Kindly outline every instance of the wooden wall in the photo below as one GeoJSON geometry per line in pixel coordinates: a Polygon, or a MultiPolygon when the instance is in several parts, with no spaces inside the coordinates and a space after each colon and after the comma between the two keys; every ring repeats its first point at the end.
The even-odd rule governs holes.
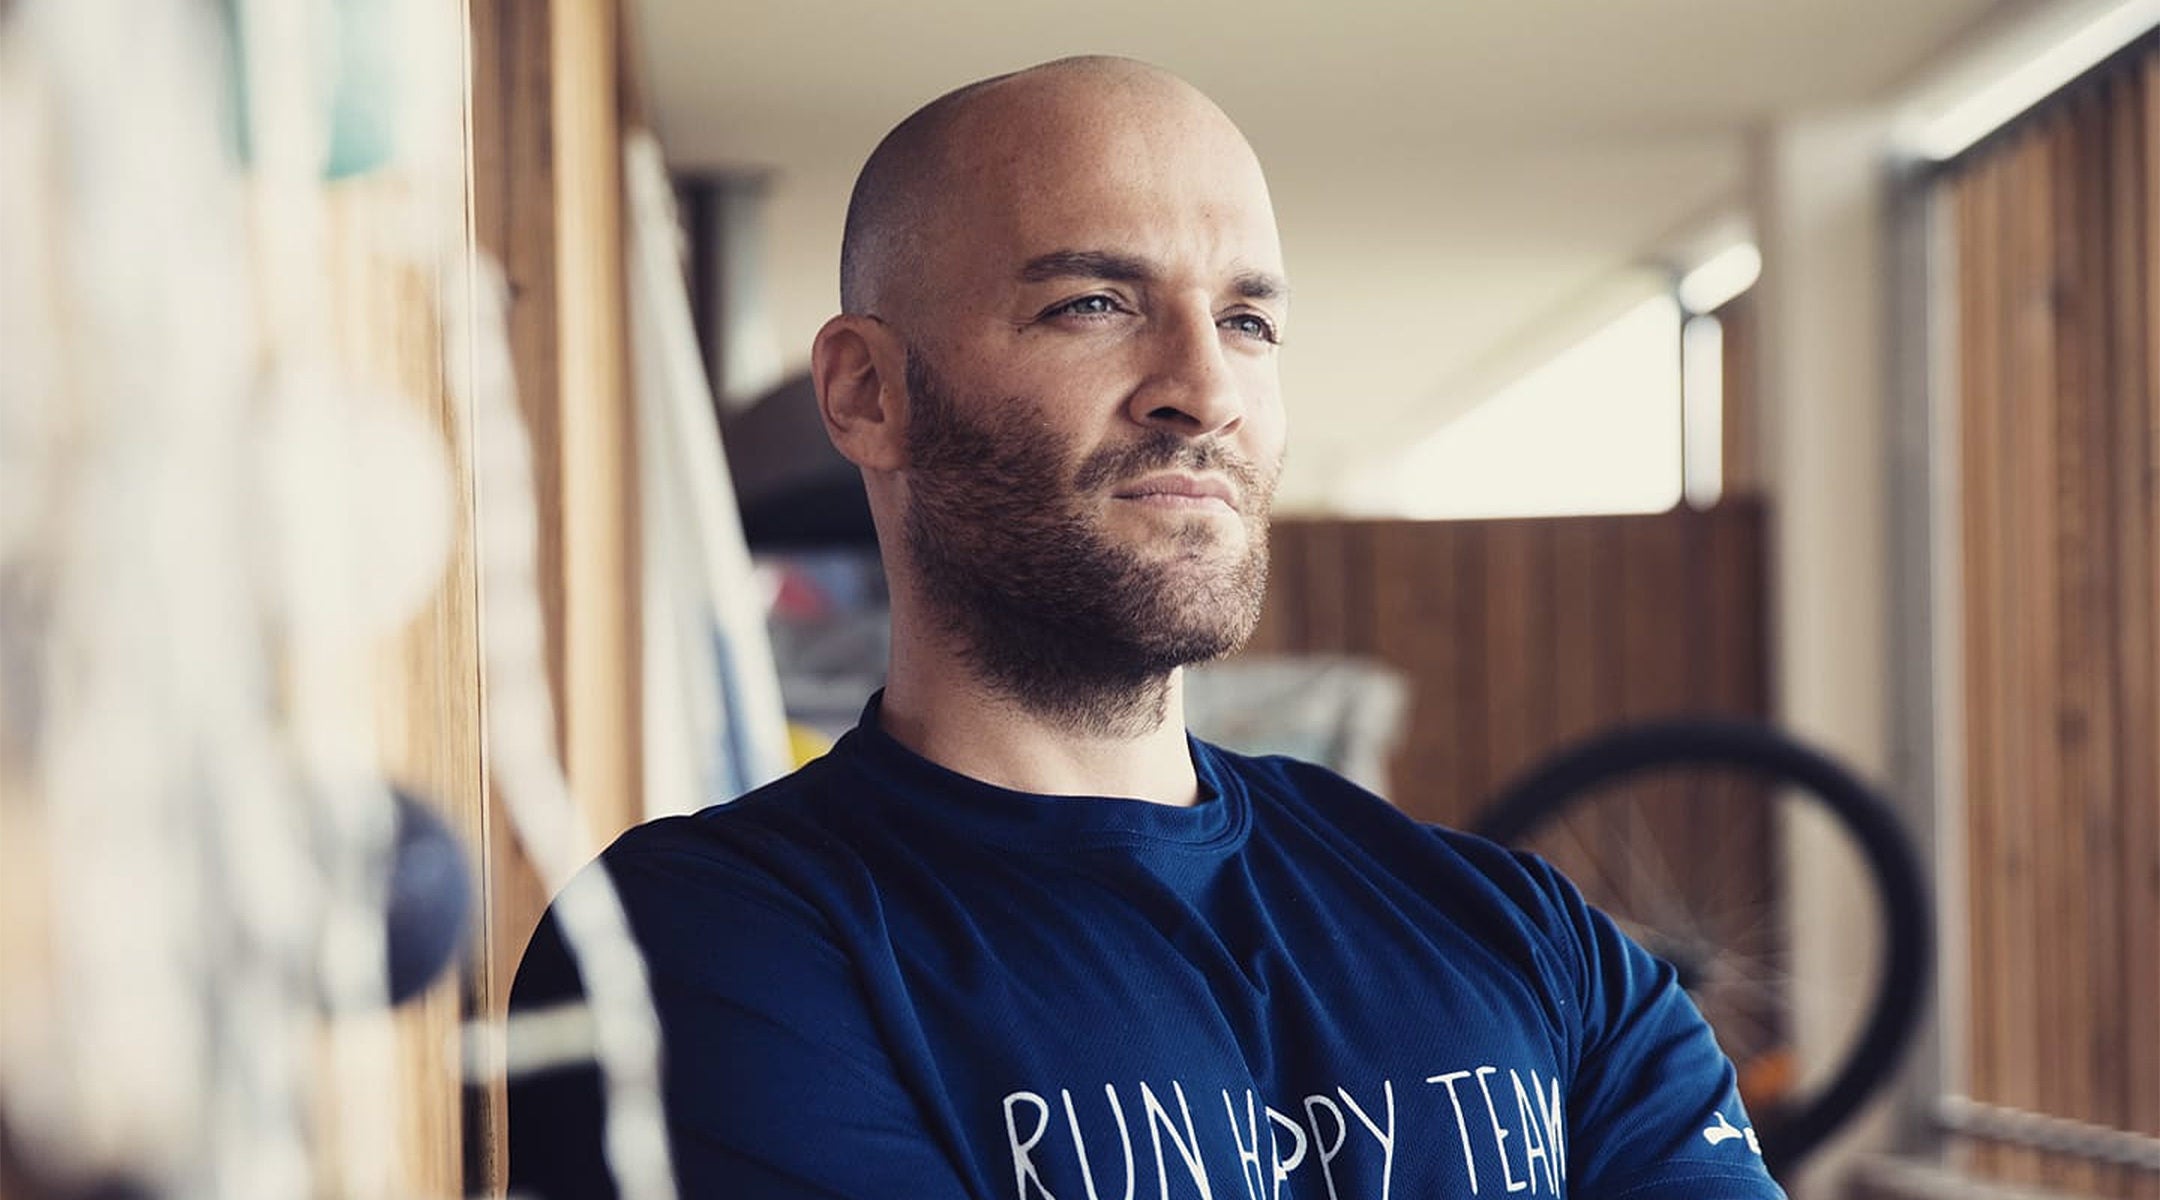
{"type": "MultiPolygon", "coordinates": [[[[2145,45],[1958,163],[1944,181],[1956,250],[1962,517],[1969,978],[1947,982],[1969,998],[1966,1091],[1979,1102],[2160,1138],[2160,140],[2160,40],[2145,45]]],[[[1989,1179],[2045,1185],[2083,1196],[2160,1197],[2160,1177],[2005,1143],[1979,1143],[1968,1165],[1989,1179]]]]}
{"type": "Polygon", "coordinates": [[[1659,515],[1447,522],[1284,519],[1275,523],[1268,605],[1249,652],[1332,652],[1370,656],[1403,671],[1413,688],[1409,728],[1393,772],[1392,799],[1420,819],[1462,825],[1509,779],[1559,745],[1617,722],[1680,713],[1767,714],[1768,700],[1763,507],[1742,499],[1702,512],[1679,510],[1659,515]]]}

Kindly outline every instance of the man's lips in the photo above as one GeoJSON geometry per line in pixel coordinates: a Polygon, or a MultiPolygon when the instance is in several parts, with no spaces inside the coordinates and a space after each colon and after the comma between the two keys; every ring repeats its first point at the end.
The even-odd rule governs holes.
{"type": "Polygon", "coordinates": [[[1237,511],[1236,489],[1221,476],[1177,473],[1159,473],[1119,487],[1113,494],[1114,498],[1136,502],[1156,508],[1237,511]]]}

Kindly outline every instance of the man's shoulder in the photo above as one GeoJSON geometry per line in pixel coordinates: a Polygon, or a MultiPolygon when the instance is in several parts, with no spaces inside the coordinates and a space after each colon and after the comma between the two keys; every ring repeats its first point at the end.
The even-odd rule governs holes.
{"type": "Polygon", "coordinates": [[[848,827],[863,820],[848,791],[862,787],[820,759],[740,797],[690,813],[655,817],[628,829],[613,840],[570,886],[604,874],[636,918],[660,909],[688,912],[727,911],[746,901],[785,911],[796,920],[818,924],[825,893],[852,873],[847,865],[858,856],[865,835],[848,827]]]}
{"type": "Polygon", "coordinates": [[[1224,769],[1238,774],[1259,805],[1272,807],[1283,815],[1325,828],[1402,869],[1418,871],[1423,882],[1437,887],[1451,881],[1484,890],[1543,921],[1553,920],[1572,898],[1572,888],[1545,860],[1460,829],[1412,816],[1404,808],[1323,765],[1285,755],[1247,755],[1209,745],[1224,769]]]}
{"type": "Polygon", "coordinates": [[[623,832],[572,878],[554,898],[520,970],[521,989],[527,975],[546,974],[563,952],[555,925],[573,893],[604,889],[619,903],[646,955],[678,966],[714,957],[712,953],[747,939],[763,938],[759,952],[796,942],[807,947],[832,931],[831,907],[822,893],[824,882],[842,874],[817,859],[830,856],[835,837],[821,828],[822,814],[838,808],[823,799],[836,785],[825,766],[813,763],[740,797],[692,813],[654,817],[623,832]]]}
{"type": "Polygon", "coordinates": [[[735,857],[754,847],[792,841],[816,840],[820,830],[843,816],[848,811],[841,795],[848,786],[828,759],[821,758],[733,799],[714,803],[694,812],[653,817],[623,832],[602,852],[601,860],[612,863],[656,856],[705,855],[721,858],[735,857]]]}

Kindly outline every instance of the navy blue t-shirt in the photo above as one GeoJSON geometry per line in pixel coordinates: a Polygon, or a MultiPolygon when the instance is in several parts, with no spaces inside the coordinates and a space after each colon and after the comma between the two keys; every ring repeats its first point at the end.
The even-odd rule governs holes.
{"type": "MultiPolygon", "coordinates": [[[[1626,939],[1542,861],[1422,823],[1334,774],[1290,759],[1244,757],[1192,740],[1203,800],[1189,808],[1121,798],[1036,796],[995,787],[925,761],[878,730],[874,700],[862,723],[821,760],[734,803],[632,829],[603,854],[648,961],[661,1023],[671,1148],[684,1196],[1280,1200],[1557,1196],[1614,1200],[1752,1200],[1783,1195],[1764,1170],[1726,1060],[1668,968],[1626,939]]],[[[511,1186],[547,1197],[607,1195],[596,1072],[582,1066],[530,1076],[511,1088],[511,1186]]],[[[519,1009],[576,995],[577,975],[551,919],[529,945],[512,997],[519,1009]]]]}

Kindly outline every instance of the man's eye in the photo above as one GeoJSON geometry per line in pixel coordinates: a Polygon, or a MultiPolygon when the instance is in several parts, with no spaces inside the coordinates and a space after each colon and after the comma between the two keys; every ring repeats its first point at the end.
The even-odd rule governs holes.
{"type": "Polygon", "coordinates": [[[1223,318],[1220,325],[1243,336],[1250,337],[1271,344],[1279,344],[1279,336],[1274,325],[1264,317],[1250,313],[1239,313],[1223,318]]]}
{"type": "Polygon", "coordinates": [[[1075,299],[1053,307],[1046,316],[1059,316],[1100,317],[1113,314],[1119,310],[1119,305],[1113,297],[1101,294],[1094,294],[1075,299]]]}

